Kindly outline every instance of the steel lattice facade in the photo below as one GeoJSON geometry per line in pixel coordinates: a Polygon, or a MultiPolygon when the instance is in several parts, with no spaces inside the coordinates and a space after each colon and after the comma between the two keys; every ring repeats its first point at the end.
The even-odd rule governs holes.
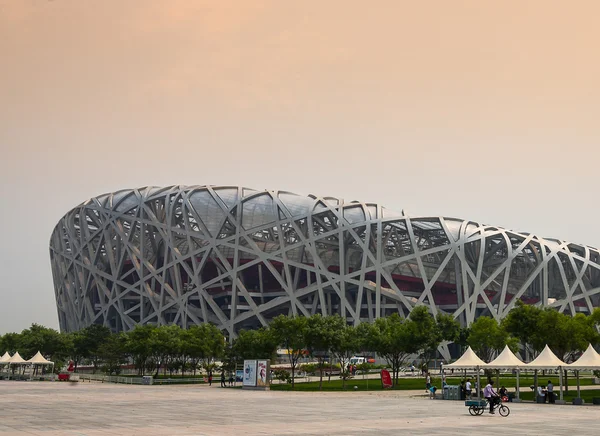
{"type": "Polygon", "coordinates": [[[145,188],[121,191],[90,199],[64,216],[53,231],[49,248],[61,331],[73,331],[98,322],[118,331],[127,331],[139,323],[191,325],[211,321],[234,338],[239,329],[265,325],[277,314],[340,314],[354,324],[397,312],[406,317],[415,305],[426,304],[432,313],[447,312],[468,326],[480,314],[503,318],[519,299],[527,303],[553,306],[565,313],[589,312],[600,303],[600,255],[597,249],[453,218],[406,216],[372,203],[348,202],[331,197],[302,196],[280,191],[258,191],[241,187],[177,186],[165,188],[145,188]]]}

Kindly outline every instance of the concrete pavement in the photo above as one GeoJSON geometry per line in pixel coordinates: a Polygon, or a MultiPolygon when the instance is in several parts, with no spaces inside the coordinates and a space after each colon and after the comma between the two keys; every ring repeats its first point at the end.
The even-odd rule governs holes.
{"type": "Polygon", "coordinates": [[[506,418],[488,414],[478,417],[471,417],[461,401],[428,400],[421,391],[365,392],[265,392],[194,385],[174,386],[140,386],[88,383],[14,382],[0,381],[0,436],[19,435],[55,436],[60,435],[85,436],[132,435],[150,436],[159,435],[391,435],[438,435],[475,433],[489,433],[499,429],[521,435],[556,434],[597,435],[600,406],[567,406],[524,404],[510,404],[511,414],[506,418]]]}

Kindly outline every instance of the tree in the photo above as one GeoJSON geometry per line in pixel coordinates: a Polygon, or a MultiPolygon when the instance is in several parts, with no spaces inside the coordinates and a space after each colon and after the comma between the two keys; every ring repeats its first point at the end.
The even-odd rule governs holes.
{"type": "Polygon", "coordinates": [[[7,333],[0,337],[0,355],[2,355],[6,352],[8,352],[12,355],[19,350],[21,341],[21,334],[15,333],[7,333]]]}
{"type": "Polygon", "coordinates": [[[345,327],[346,323],[340,316],[332,316],[324,317],[319,314],[315,314],[307,319],[307,326],[305,336],[306,347],[310,355],[318,360],[319,378],[319,390],[322,390],[322,386],[324,363],[324,357],[329,354],[337,333],[345,327]]]}
{"type": "Polygon", "coordinates": [[[232,345],[232,349],[233,354],[237,360],[242,361],[246,359],[270,359],[274,354],[278,345],[278,340],[275,336],[273,330],[262,327],[256,330],[241,330],[238,334],[238,338],[235,339],[232,345]]]}
{"type": "Polygon", "coordinates": [[[93,324],[77,332],[72,333],[71,336],[73,343],[73,349],[71,357],[74,363],[76,369],[81,359],[90,359],[93,365],[93,372],[95,373],[98,368],[100,359],[98,351],[101,345],[106,342],[111,333],[110,328],[97,324],[93,324]]]}
{"type": "Polygon", "coordinates": [[[294,389],[294,381],[295,370],[299,360],[306,346],[306,340],[305,342],[307,323],[307,318],[303,317],[288,317],[283,315],[279,315],[272,320],[270,324],[270,329],[277,341],[287,352],[288,359],[291,367],[292,385],[292,389],[294,389]]]}
{"type": "Polygon", "coordinates": [[[202,342],[203,366],[210,377],[213,371],[216,367],[215,360],[220,358],[223,354],[225,346],[225,338],[222,332],[214,325],[205,323],[198,326],[202,342]]]}
{"type": "Polygon", "coordinates": [[[144,375],[146,369],[151,355],[151,338],[156,326],[150,325],[136,325],[133,330],[130,330],[126,335],[125,350],[131,357],[135,366],[138,370],[138,375],[144,375]]]}
{"type": "Polygon", "coordinates": [[[350,326],[344,323],[342,327],[335,331],[331,345],[331,353],[339,360],[342,380],[342,388],[345,389],[346,380],[350,377],[349,370],[349,363],[350,359],[355,353],[361,349],[363,338],[359,337],[359,332],[354,326],[350,326]]]}
{"type": "Polygon", "coordinates": [[[173,368],[172,362],[180,355],[182,346],[180,341],[181,329],[178,325],[162,325],[152,330],[149,340],[151,354],[155,367],[155,378],[158,374],[161,366],[163,367],[163,374],[165,375],[168,368],[171,376],[173,368]]]}
{"type": "MultiPolygon", "coordinates": [[[[426,306],[416,306],[409,315],[409,320],[415,325],[412,331],[414,344],[417,348],[417,352],[422,355],[424,366],[429,367],[429,362],[436,352],[442,340],[442,335],[441,330],[438,330],[435,318],[431,314],[426,306]]],[[[443,322],[447,322],[446,318],[442,318],[443,322]]]]}
{"type": "Polygon", "coordinates": [[[502,327],[512,336],[519,339],[524,350],[526,360],[533,354],[534,348],[532,342],[538,333],[538,324],[542,309],[536,306],[526,304],[518,299],[515,306],[502,321],[502,327]]]}
{"type": "Polygon", "coordinates": [[[600,327],[600,308],[595,308],[591,315],[590,316],[592,324],[594,324],[596,328],[600,327]]]}
{"type": "Polygon", "coordinates": [[[104,343],[100,344],[97,351],[99,358],[103,363],[101,367],[102,371],[109,375],[115,374],[118,375],[121,371],[121,366],[127,362],[126,355],[127,336],[122,333],[117,334],[112,334],[105,339],[104,343]]]}
{"type": "Polygon", "coordinates": [[[422,348],[422,344],[418,339],[419,335],[417,323],[411,320],[404,320],[396,312],[389,317],[376,319],[368,333],[367,341],[372,349],[385,359],[392,369],[392,377],[394,385],[397,385],[399,377],[399,369],[409,355],[417,353],[422,348]]]}
{"type": "Polygon", "coordinates": [[[479,316],[471,325],[469,335],[467,342],[478,355],[485,361],[491,361],[495,353],[500,352],[507,344],[512,351],[517,350],[518,339],[511,337],[500,325],[495,319],[485,316],[479,316]]]}
{"type": "Polygon", "coordinates": [[[72,353],[73,344],[71,335],[67,334],[61,333],[53,329],[36,324],[32,324],[31,328],[21,331],[19,343],[19,350],[24,358],[29,358],[39,351],[45,357],[55,362],[55,369],[58,370],[63,366],[68,358],[72,353]]]}

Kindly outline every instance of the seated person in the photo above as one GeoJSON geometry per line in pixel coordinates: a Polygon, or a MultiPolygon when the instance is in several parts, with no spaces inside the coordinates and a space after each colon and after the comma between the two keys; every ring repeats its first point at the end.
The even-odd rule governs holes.
{"type": "Polygon", "coordinates": [[[546,401],[546,393],[545,389],[542,388],[542,386],[538,386],[537,389],[537,396],[544,399],[544,404],[546,401]]]}
{"type": "Polygon", "coordinates": [[[508,392],[504,385],[499,389],[498,393],[502,401],[508,401],[508,392]]]}

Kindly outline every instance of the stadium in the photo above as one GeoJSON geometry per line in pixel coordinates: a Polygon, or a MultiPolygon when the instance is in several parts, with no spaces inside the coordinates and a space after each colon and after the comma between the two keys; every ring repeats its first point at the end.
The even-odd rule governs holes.
{"type": "Polygon", "coordinates": [[[426,305],[434,315],[441,311],[450,314],[467,326],[478,316],[487,315],[501,320],[519,299],[528,304],[551,306],[566,314],[589,313],[600,303],[600,252],[594,248],[454,218],[407,216],[373,203],[349,202],[330,197],[302,196],[280,191],[257,190],[227,186],[175,186],[163,188],[152,187],[124,190],[92,198],[67,213],[55,227],[49,243],[60,330],[73,332],[96,322],[107,326],[114,331],[128,331],[137,323],[192,325],[210,321],[232,338],[239,330],[259,327],[278,315],[340,314],[351,323],[369,322],[396,312],[406,317],[416,305],[426,305]]]}

